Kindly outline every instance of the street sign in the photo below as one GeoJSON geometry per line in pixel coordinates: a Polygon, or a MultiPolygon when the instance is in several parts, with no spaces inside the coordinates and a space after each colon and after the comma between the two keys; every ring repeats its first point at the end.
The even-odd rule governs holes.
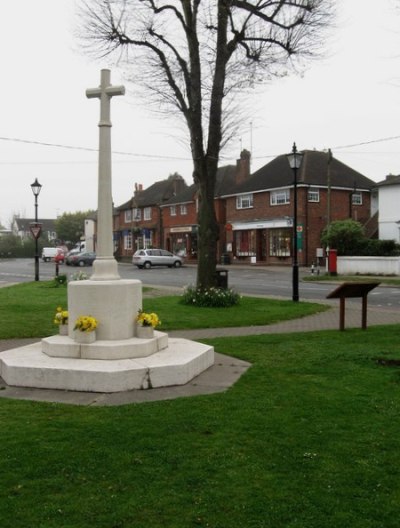
{"type": "Polygon", "coordinates": [[[38,223],[31,223],[30,226],[30,230],[33,237],[37,240],[40,236],[41,232],[42,224],[38,223]]]}

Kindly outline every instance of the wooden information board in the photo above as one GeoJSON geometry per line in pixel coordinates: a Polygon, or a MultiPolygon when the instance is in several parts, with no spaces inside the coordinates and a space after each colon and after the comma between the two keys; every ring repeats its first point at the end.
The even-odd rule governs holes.
{"type": "Polygon", "coordinates": [[[345,330],[345,298],[362,298],[362,329],[367,329],[367,296],[369,292],[378,286],[381,282],[345,282],[339,286],[326,297],[332,299],[336,298],[340,299],[340,330],[345,330]]]}

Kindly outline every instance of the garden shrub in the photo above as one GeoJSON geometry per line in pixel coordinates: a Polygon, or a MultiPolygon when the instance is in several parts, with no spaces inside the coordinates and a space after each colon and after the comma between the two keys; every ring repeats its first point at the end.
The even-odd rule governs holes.
{"type": "Polygon", "coordinates": [[[232,289],[227,289],[212,287],[214,288],[202,289],[192,286],[188,286],[185,290],[180,301],[184,304],[189,305],[194,305],[200,307],[229,307],[238,304],[240,300],[240,295],[232,289]]]}

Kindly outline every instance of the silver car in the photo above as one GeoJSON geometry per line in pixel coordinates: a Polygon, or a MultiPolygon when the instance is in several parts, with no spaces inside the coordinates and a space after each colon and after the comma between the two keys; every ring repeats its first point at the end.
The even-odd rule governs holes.
{"type": "Polygon", "coordinates": [[[166,250],[160,249],[142,249],[137,251],[136,251],[132,258],[132,264],[137,266],[138,268],[142,268],[149,269],[153,266],[162,266],[175,267],[177,268],[182,266],[183,262],[182,258],[166,250]]]}

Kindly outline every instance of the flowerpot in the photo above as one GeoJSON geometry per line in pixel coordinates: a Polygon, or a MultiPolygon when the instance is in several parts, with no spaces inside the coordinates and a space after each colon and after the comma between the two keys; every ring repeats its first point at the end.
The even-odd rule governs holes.
{"type": "Polygon", "coordinates": [[[96,341],[96,333],[95,331],[89,332],[84,332],[77,330],[75,332],[75,340],[77,343],[84,344],[90,344],[96,341]]]}
{"type": "Polygon", "coordinates": [[[143,339],[150,339],[154,337],[154,328],[151,326],[138,326],[137,329],[137,337],[143,339]]]}
{"type": "Polygon", "coordinates": [[[68,324],[60,324],[59,327],[59,335],[67,336],[68,334],[68,324]]]}

